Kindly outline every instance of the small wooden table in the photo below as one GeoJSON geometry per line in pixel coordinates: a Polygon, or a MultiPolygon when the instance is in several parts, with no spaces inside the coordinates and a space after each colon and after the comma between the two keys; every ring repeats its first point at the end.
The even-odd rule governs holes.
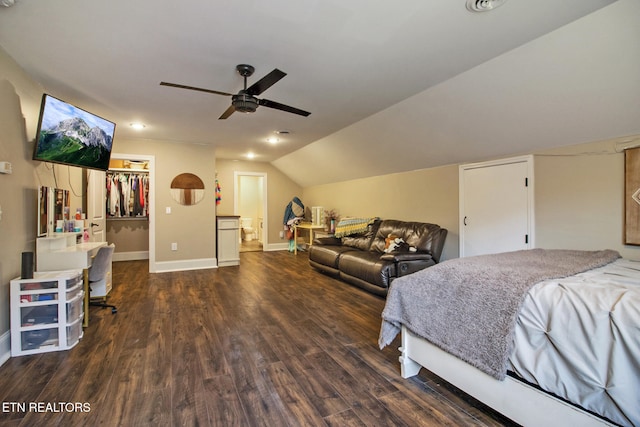
{"type": "Polygon", "coordinates": [[[324,229],[324,226],[319,225],[315,225],[311,223],[302,222],[294,226],[294,253],[297,254],[297,246],[298,228],[305,229],[309,230],[309,245],[311,246],[313,241],[314,235],[314,230],[324,229]]]}

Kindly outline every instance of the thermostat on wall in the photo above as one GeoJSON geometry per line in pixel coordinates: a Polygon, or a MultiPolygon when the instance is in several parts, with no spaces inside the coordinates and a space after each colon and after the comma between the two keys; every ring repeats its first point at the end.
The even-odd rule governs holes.
{"type": "Polygon", "coordinates": [[[12,172],[12,166],[10,162],[6,162],[2,161],[4,162],[0,162],[0,173],[9,174],[13,173],[12,172]]]}

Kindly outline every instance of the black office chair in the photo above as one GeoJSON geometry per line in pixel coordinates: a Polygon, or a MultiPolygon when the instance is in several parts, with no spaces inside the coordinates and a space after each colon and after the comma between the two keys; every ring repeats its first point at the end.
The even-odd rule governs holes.
{"type": "Polygon", "coordinates": [[[106,288],[103,295],[97,296],[103,300],[99,301],[91,298],[95,298],[90,295],[90,305],[110,308],[114,315],[117,311],[117,307],[114,305],[106,303],[107,294],[106,285],[111,273],[111,266],[115,245],[111,243],[111,245],[100,248],[95,256],[89,269],[89,289],[91,293],[93,290],[92,285],[106,288]]]}

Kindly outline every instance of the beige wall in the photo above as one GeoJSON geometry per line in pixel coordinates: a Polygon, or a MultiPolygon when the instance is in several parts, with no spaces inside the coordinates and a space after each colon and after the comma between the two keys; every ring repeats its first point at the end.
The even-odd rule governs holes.
{"type": "Polygon", "coordinates": [[[107,231],[106,238],[109,243],[114,243],[116,248],[115,253],[137,253],[149,251],[149,222],[145,219],[107,219],[107,231]]]}
{"type": "Polygon", "coordinates": [[[623,244],[624,210],[624,153],[617,151],[614,140],[580,145],[538,153],[534,156],[535,180],[536,247],[563,248],[590,250],[608,248],[618,250],[622,256],[631,259],[640,259],[640,247],[623,244]]]}
{"type": "Polygon", "coordinates": [[[155,157],[155,180],[150,183],[155,189],[155,202],[152,207],[155,213],[155,263],[165,263],[187,267],[188,265],[178,263],[202,260],[205,264],[216,257],[215,247],[215,153],[213,147],[204,145],[182,144],[151,140],[131,140],[118,138],[116,133],[113,151],[120,154],[151,155],[155,157]],[[170,185],[175,176],[182,173],[191,173],[197,175],[205,184],[205,198],[197,204],[189,206],[181,205],[171,197],[170,185]],[[171,243],[178,243],[178,251],[171,251],[171,243]],[[171,208],[171,214],[166,214],[166,207],[171,208]]]}
{"type": "Polygon", "coordinates": [[[443,253],[442,259],[450,259],[458,256],[458,165],[453,165],[403,173],[379,176],[305,188],[302,199],[306,206],[322,206],[326,210],[335,209],[341,217],[350,216],[376,216],[386,219],[395,219],[435,223],[448,230],[448,234],[443,253]]]}
{"type": "MultiPolygon", "coordinates": [[[[618,250],[622,256],[632,259],[640,259],[640,247],[623,245],[624,191],[624,154],[616,151],[615,140],[595,143],[587,143],[565,148],[534,153],[535,205],[535,247],[548,248],[562,248],[592,250],[607,248],[618,250]]],[[[341,216],[371,216],[436,223],[449,230],[442,259],[459,257],[458,201],[458,165],[449,166],[397,174],[380,176],[306,188],[303,194],[306,204],[337,210],[341,216]]]]}
{"type": "MultiPolygon", "coordinates": [[[[222,190],[222,200],[217,209],[218,214],[225,215],[234,215],[234,172],[243,172],[266,173],[267,177],[266,183],[267,189],[267,209],[268,221],[267,228],[268,234],[265,238],[264,244],[266,249],[270,246],[287,243],[279,237],[279,233],[283,228],[284,209],[294,196],[302,197],[302,188],[269,163],[246,161],[237,161],[218,159],[216,163],[217,174],[222,190]]],[[[307,204],[303,198],[303,203],[307,204]]]]}

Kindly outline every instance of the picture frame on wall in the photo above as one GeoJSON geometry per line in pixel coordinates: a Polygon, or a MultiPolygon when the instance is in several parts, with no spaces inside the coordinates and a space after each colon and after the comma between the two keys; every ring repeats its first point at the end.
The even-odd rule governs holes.
{"type": "Polygon", "coordinates": [[[625,158],[625,210],[624,233],[624,244],[631,245],[640,245],[640,147],[629,149],[624,150],[625,158]]]}

